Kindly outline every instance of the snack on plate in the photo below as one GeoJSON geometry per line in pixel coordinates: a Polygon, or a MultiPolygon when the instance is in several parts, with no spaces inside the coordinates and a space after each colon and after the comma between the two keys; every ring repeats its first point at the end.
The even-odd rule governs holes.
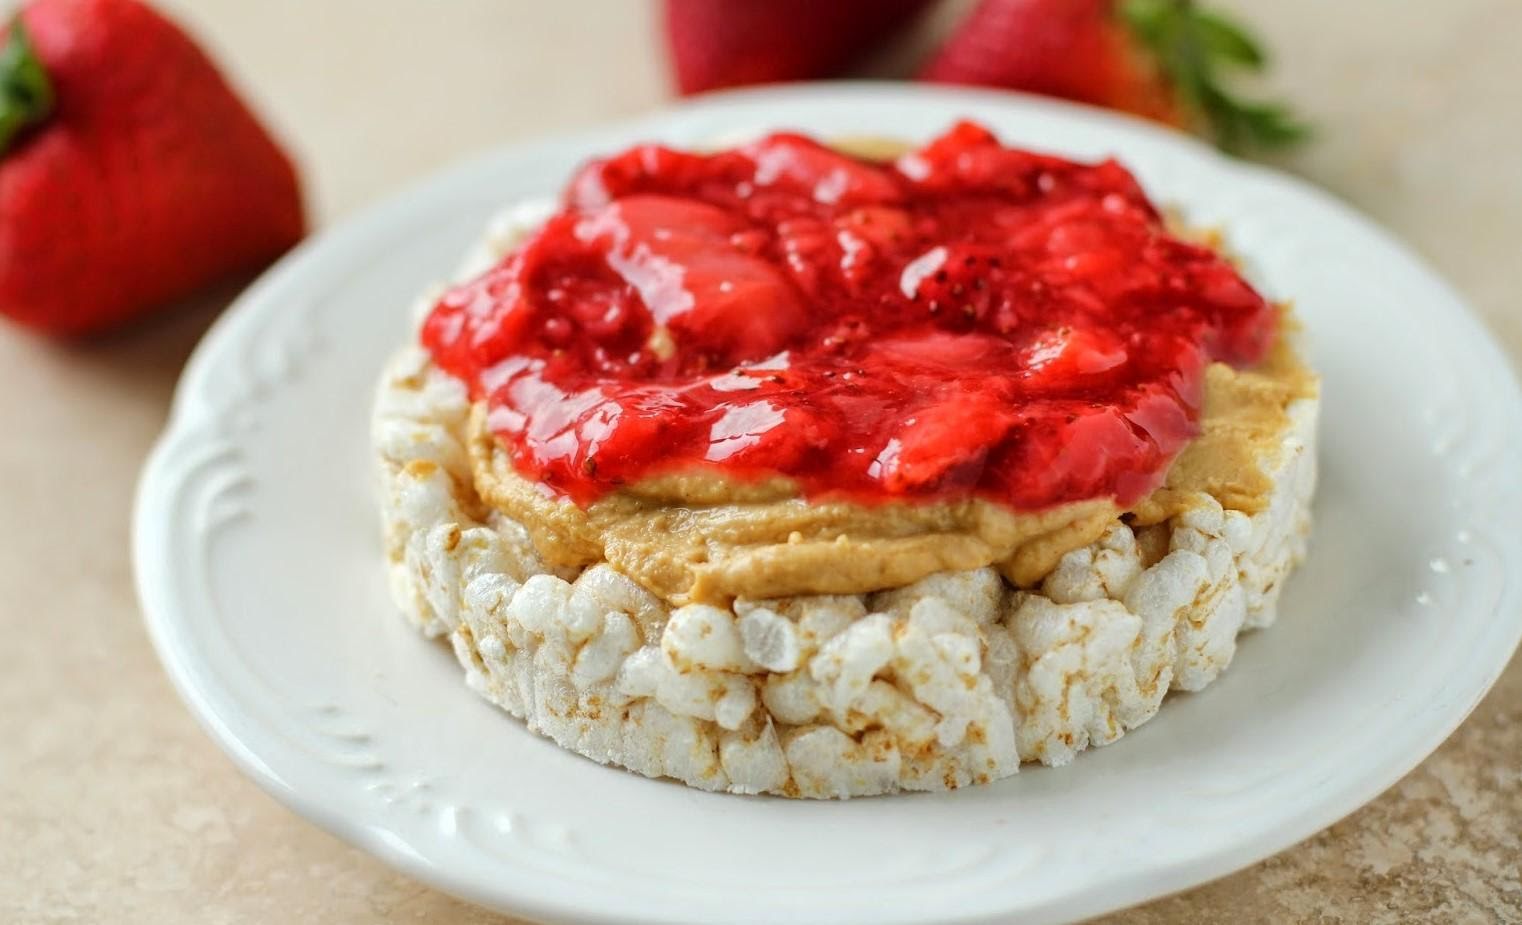
{"type": "Polygon", "coordinates": [[[784,133],[706,155],[644,145],[581,169],[558,205],[512,209],[494,227],[460,283],[429,302],[419,339],[389,363],[373,421],[393,595],[427,636],[448,635],[472,688],[563,746],[595,760],[707,789],[821,798],[954,788],[1012,775],[1023,760],[1058,766],[1148,720],[1170,690],[1199,691],[1230,663],[1239,630],[1271,624],[1283,580],[1304,555],[1314,477],[1318,380],[1295,352],[1288,310],[1267,303],[1218,252],[1173,233],[1123,166],[1082,164],[1004,147],[983,128],[964,122],[924,147],[885,161],[784,133]]]}

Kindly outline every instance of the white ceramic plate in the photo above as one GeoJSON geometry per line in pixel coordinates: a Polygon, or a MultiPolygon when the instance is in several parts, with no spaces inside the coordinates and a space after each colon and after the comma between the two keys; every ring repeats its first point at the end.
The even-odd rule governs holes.
{"type": "Polygon", "coordinates": [[[1093,110],[1003,94],[879,85],[829,85],[734,94],[586,134],[505,149],[441,175],[315,238],[271,271],[207,335],[181,381],[171,421],[141,480],[134,534],[138,585],[149,628],[170,675],[200,721],[251,777],[297,812],[419,878],[460,896],[526,917],[594,922],[815,921],[1068,921],[1181,889],[1257,861],[1336,821],[1393,783],[1441,742],[1491,686],[1522,633],[1522,398],[1499,350],[1454,293],[1400,245],[1330,198],[1289,178],[1231,162],[1176,134],[1093,110]],[[555,192],[579,160],[647,138],[689,144],[760,126],[923,139],[962,115],[984,120],[1009,142],[1085,158],[1115,154],[1135,169],[1156,200],[1181,205],[1192,223],[1222,226],[1268,294],[1294,298],[1310,333],[1313,362],[1324,373],[1323,474],[1311,557],[1286,590],[1277,627],[1246,638],[1229,673],[1200,696],[1173,696],[1153,723],[1059,771],[1030,768],[999,784],[957,792],[826,803],[711,795],[595,765],[539,739],[468,692],[451,654],[420,639],[397,617],[387,597],[369,481],[368,404],[383,358],[408,336],[408,305],[422,288],[446,275],[494,209],[515,199],[555,192]]]}

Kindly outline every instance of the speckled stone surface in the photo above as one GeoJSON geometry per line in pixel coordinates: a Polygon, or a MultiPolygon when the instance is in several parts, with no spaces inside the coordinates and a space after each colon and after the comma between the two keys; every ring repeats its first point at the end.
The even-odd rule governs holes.
{"type": "MultiPolygon", "coordinates": [[[[286,812],[239,775],[178,703],[152,654],[138,617],[126,548],[132,489],[140,461],[161,425],[182,359],[233,290],[231,286],[161,321],[105,342],[64,348],[0,328],[0,632],[0,922],[164,923],[371,922],[510,923],[401,876],[286,812]]],[[[331,221],[444,163],[489,145],[647,108],[664,95],[649,13],[641,3],[375,0],[163,0],[207,39],[304,158],[318,216],[331,221]]],[[[1278,50],[1273,86],[1294,98],[1322,127],[1318,142],[1284,162],[1393,229],[1452,279],[1482,312],[1514,356],[1522,355],[1518,249],[1522,244],[1522,45],[1522,4],[1515,1],[1287,0],[1271,4],[1230,0],[1278,50]]],[[[1392,790],[1343,822],[1275,858],[1213,884],[1104,919],[1107,925],[1237,922],[1522,923],[1522,664],[1515,660],[1499,685],[1443,748],[1392,790]]]]}

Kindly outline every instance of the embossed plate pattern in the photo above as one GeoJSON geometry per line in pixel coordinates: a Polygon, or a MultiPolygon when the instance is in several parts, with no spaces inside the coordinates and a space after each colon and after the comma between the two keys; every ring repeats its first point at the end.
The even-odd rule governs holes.
{"type": "Polygon", "coordinates": [[[134,536],[138,585],[148,625],[167,670],[194,713],[247,774],[299,813],[423,880],[491,907],[532,917],[582,922],[829,921],[1066,922],[1218,877],[1303,839],[1374,797],[1438,745],[1490,687],[1522,633],[1518,578],[1522,571],[1522,398],[1501,354],[1457,297],[1403,248],[1332,199],[1283,176],[1228,161],[1178,135],[1094,110],[977,91],[857,85],[737,93],[585,134],[505,149],[439,176],[311,240],[249,290],[196,350],[140,486],[134,536]],[[1202,695],[1174,697],[1146,727],[1062,770],[1028,769],[1001,784],[958,792],[825,804],[710,795],[594,765],[535,737],[467,692],[451,654],[416,637],[388,603],[369,481],[368,404],[382,359],[408,335],[408,307],[416,292],[444,276],[500,204],[556,190],[578,161],[643,138],[689,144],[761,126],[795,127],[826,134],[926,137],[960,115],[983,119],[1011,142],[1081,157],[1120,155],[1159,200],[1179,204],[1193,223],[1222,226],[1262,288],[1297,302],[1324,385],[1322,480],[1311,559],[1291,581],[1275,628],[1245,638],[1230,671],[1202,695]]]}

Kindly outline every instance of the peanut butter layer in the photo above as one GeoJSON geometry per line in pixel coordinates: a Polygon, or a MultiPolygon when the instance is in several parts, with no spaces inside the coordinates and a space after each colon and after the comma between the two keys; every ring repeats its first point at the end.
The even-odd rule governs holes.
{"type": "Polygon", "coordinates": [[[995,566],[1018,587],[1036,585],[1067,552],[1094,542],[1115,519],[1127,513],[1139,524],[1158,523],[1212,496],[1226,508],[1252,514],[1264,509],[1274,484],[1269,476],[1291,425],[1286,411],[1295,400],[1317,395],[1317,379],[1283,337],[1261,366],[1245,371],[1217,363],[1208,369],[1200,435],[1174,460],[1163,486],[1127,512],[1106,499],[1088,500],[1032,512],[1018,512],[978,498],[950,503],[864,505],[803,500],[785,479],[748,484],[701,472],[651,479],[580,508],[518,475],[505,449],[485,426],[485,409],[479,402],[472,415],[468,443],[473,462],[475,489],[483,501],[524,525],[541,556],[556,566],[583,566],[605,561],[673,604],[814,593],[853,594],[908,584],[935,572],[995,566]]]}

